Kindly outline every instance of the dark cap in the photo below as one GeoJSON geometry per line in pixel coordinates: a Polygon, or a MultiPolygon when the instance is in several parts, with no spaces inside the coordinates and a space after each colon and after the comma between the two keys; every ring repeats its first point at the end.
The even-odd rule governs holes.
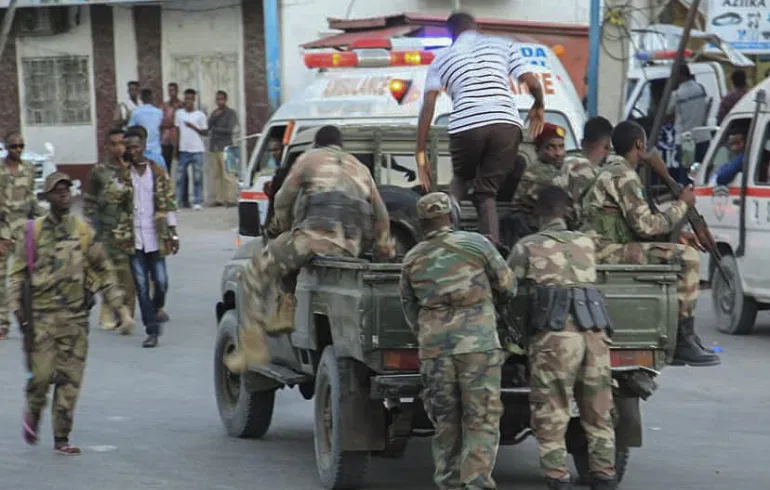
{"type": "Polygon", "coordinates": [[[70,186],[72,186],[72,180],[66,173],[60,172],[54,172],[45,179],[43,191],[45,193],[51,192],[55,188],[58,183],[62,182],[66,182],[70,186]]]}

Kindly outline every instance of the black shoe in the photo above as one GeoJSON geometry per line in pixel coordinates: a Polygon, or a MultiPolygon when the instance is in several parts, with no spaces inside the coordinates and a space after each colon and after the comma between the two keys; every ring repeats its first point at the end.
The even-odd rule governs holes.
{"type": "Polygon", "coordinates": [[[153,348],[157,346],[158,344],[158,335],[156,334],[151,334],[146,338],[142,345],[145,348],[153,348]]]}
{"type": "Polygon", "coordinates": [[[546,487],[550,490],[573,490],[573,485],[571,479],[563,480],[558,480],[546,477],[545,482],[546,480],[546,487]]]}
{"type": "Polygon", "coordinates": [[[610,477],[603,475],[599,475],[595,474],[590,477],[590,490],[616,490],[618,485],[617,478],[615,477],[610,477]]]}
{"type": "Polygon", "coordinates": [[[700,367],[705,366],[712,366],[722,364],[719,356],[714,353],[704,350],[701,346],[694,331],[694,318],[689,318],[680,322],[678,329],[676,348],[672,365],[687,365],[700,367]]]}

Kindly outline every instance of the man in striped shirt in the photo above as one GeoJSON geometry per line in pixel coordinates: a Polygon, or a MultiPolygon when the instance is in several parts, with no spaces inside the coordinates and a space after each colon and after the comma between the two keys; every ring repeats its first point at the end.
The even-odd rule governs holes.
{"type": "Polygon", "coordinates": [[[514,164],[522,134],[522,123],[512,92],[512,78],[525,83],[534,99],[534,103],[528,114],[530,135],[534,138],[542,131],[544,120],[544,108],[542,87],[534,74],[528,71],[516,45],[510,40],[479,35],[474,17],[464,13],[454,13],[447,19],[447,27],[454,41],[452,46],[438,55],[428,69],[423,105],[419,119],[416,155],[420,181],[425,191],[430,191],[430,169],[425,150],[437,99],[442,90],[446,90],[454,104],[448,127],[453,168],[452,194],[458,201],[465,198],[471,184],[474,188],[473,197],[479,218],[479,230],[495,243],[499,243],[499,226],[495,200],[499,187],[514,164]]]}

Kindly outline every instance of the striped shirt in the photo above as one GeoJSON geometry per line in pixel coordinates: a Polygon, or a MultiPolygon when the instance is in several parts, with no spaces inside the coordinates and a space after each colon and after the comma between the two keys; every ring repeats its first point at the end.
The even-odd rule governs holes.
{"type": "Polygon", "coordinates": [[[528,71],[516,45],[512,41],[502,38],[485,36],[473,31],[466,31],[459,36],[453,45],[437,55],[428,69],[425,88],[426,92],[446,89],[453,102],[453,111],[449,118],[448,131],[451,134],[499,123],[512,124],[521,127],[523,123],[518,111],[510,86],[511,77],[516,79],[528,71]]]}

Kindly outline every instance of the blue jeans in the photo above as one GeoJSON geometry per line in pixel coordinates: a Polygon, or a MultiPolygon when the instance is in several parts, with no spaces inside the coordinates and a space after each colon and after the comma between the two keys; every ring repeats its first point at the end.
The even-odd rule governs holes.
{"type": "Polygon", "coordinates": [[[140,307],[142,319],[148,335],[161,334],[160,325],[157,319],[158,310],[164,308],[166,295],[168,290],[168,279],[165,258],[161,256],[159,252],[153,252],[147,253],[140,250],[135,250],[135,254],[130,257],[130,263],[140,307]],[[154,284],[154,295],[150,297],[150,277],[154,284]]]}
{"type": "Polygon", "coordinates": [[[181,203],[187,201],[186,196],[188,185],[188,167],[192,167],[192,173],[194,193],[194,204],[199,205],[203,203],[203,173],[204,153],[192,152],[179,152],[179,163],[177,181],[177,200],[181,203]]]}

